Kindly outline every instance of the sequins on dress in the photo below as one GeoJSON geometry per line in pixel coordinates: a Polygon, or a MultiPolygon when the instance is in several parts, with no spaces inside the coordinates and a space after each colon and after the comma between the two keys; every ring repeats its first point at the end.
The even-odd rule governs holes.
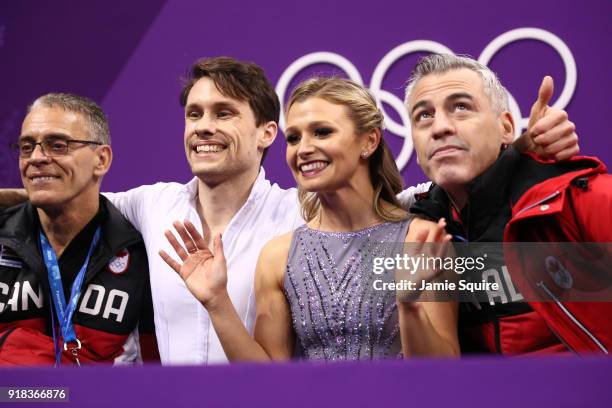
{"type": "Polygon", "coordinates": [[[385,223],[354,232],[325,232],[312,229],[305,225],[295,230],[292,239],[284,281],[284,290],[291,309],[293,327],[296,334],[296,355],[309,360],[365,360],[401,357],[401,346],[395,296],[394,291],[374,289],[374,280],[393,281],[393,271],[378,275],[373,272],[373,258],[378,257],[394,257],[402,249],[410,221],[406,220],[401,222],[385,223]]]}

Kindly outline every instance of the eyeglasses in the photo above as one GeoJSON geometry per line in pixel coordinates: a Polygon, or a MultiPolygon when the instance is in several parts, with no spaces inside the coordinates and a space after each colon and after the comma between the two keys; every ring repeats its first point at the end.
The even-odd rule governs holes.
{"type": "Polygon", "coordinates": [[[75,143],[86,145],[102,145],[104,143],[92,141],[57,138],[44,139],[42,142],[35,142],[31,140],[23,140],[16,143],[12,143],[10,146],[12,150],[18,152],[19,158],[25,159],[30,158],[36,148],[37,145],[40,145],[43,154],[48,157],[58,157],[67,155],[70,151],[70,144],[75,143]]]}

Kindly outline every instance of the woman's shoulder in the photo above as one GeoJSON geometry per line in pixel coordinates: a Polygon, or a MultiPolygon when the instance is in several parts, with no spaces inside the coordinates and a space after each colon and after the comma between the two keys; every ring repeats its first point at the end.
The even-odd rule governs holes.
{"type": "Polygon", "coordinates": [[[259,256],[258,265],[256,272],[256,281],[261,282],[274,282],[274,285],[278,285],[282,287],[284,273],[289,253],[293,232],[292,231],[273,238],[263,246],[259,256]]]}
{"type": "Polygon", "coordinates": [[[385,215],[388,220],[393,220],[397,222],[401,222],[409,218],[410,214],[403,208],[395,205],[386,201],[383,201],[380,208],[385,215]]]}
{"type": "Polygon", "coordinates": [[[263,247],[260,254],[262,261],[278,261],[282,259],[286,260],[289,252],[294,231],[291,231],[273,238],[266,243],[263,247]]]}

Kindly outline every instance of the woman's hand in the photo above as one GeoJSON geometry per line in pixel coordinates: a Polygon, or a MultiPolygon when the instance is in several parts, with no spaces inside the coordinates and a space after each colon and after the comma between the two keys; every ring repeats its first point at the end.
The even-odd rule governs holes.
{"type": "Polygon", "coordinates": [[[408,256],[420,262],[419,267],[413,270],[399,269],[396,272],[396,282],[404,281],[404,283],[410,282],[411,289],[407,290],[396,291],[398,301],[403,302],[415,301],[420,297],[423,282],[430,282],[439,276],[444,271],[435,264],[444,264],[441,261],[446,255],[448,251],[448,245],[452,238],[451,235],[447,234],[445,228],[447,224],[443,217],[436,223],[416,218],[411,224],[406,239],[406,248],[408,256]]]}
{"type": "Polygon", "coordinates": [[[191,222],[187,221],[183,223],[175,221],[173,225],[183,242],[181,245],[170,230],[165,230],[165,236],[183,263],[181,264],[173,259],[164,251],[160,249],[159,254],[166,263],[180,275],[190,292],[208,309],[214,306],[220,298],[227,296],[227,267],[223,251],[221,235],[217,234],[213,239],[213,252],[209,249],[204,239],[191,222]]]}
{"type": "MultiPolygon", "coordinates": [[[[459,346],[457,336],[457,302],[442,301],[436,296],[431,297],[432,292],[421,288],[424,282],[429,282],[440,277],[445,270],[439,265],[419,268],[409,273],[408,278],[417,290],[397,291],[397,299],[403,355],[407,357],[412,356],[459,356],[459,346]]],[[[436,223],[424,220],[414,219],[411,224],[406,238],[406,242],[410,248],[409,255],[418,257],[422,259],[443,259],[448,256],[453,256],[450,243],[452,236],[446,233],[446,221],[442,218],[436,223]]]]}

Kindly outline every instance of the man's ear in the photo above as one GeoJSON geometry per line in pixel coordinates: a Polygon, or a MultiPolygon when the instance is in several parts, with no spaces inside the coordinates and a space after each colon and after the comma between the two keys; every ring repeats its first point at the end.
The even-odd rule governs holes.
{"type": "Polygon", "coordinates": [[[510,144],[514,141],[514,137],[515,125],[513,117],[511,113],[507,111],[505,111],[500,114],[500,120],[503,132],[502,141],[503,144],[510,144]]]}
{"type": "Polygon", "coordinates": [[[273,143],[277,135],[278,131],[278,124],[273,121],[269,121],[263,125],[263,131],[259,139],[258,146],[262,151],[273,143]]]}
{"type": "Polygon", "coordinates": [[[112,161],[113,155],[111,147],[108,145],[97,146],[95,153],[96,155],[95,160],[94,175],[98,177],[102,177],[107,173],[110,168],[112,161]]]}

